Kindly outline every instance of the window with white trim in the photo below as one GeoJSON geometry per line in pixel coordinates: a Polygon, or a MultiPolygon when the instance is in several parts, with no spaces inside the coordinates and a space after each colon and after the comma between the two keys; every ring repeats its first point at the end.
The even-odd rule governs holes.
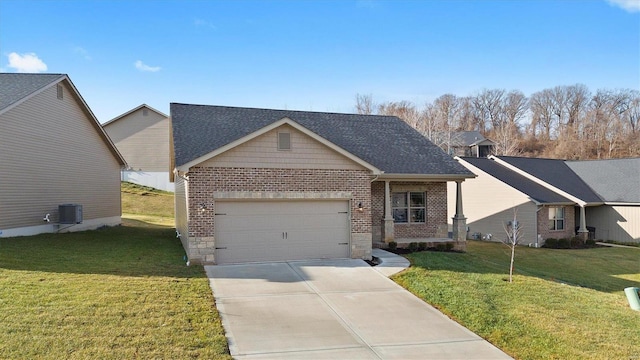
{"type": "Polygon", "coordinates": [[[395,223],[426,223],[426,192],[392,192],[392,212],[395,223]]]}
{"type": "Polygon", "coordinates": [[[564,207],[549,207],[549,230],[565,230],[564,221],[565,220],[564,213],[564,207]]]}

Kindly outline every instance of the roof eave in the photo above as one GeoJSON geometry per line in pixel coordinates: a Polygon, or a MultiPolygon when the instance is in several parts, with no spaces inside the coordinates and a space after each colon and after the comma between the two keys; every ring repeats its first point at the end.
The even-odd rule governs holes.
{"type": "Polygon", "coordinates": [[[405,174],[383,173],[379,175],[378,180],[383,180],[394,181],[392,180],[401,181],[413,180],[422,181],[462,181],[473,178],[478,176],[474,174],[405,174]]]}
{"type": "Polygon", "coordinates": [[[169,116],[146,104],[142,104],[138,106],[114,118],[102,124],[103,127],[115,122],[123,118],[136,111],[145,107],[149,109],[166,118],[170,117],[169,116]]]}

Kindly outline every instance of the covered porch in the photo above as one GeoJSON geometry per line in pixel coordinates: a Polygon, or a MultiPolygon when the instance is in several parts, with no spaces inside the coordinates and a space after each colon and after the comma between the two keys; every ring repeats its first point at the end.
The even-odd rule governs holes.
{"type": "Polygon", "coordinates": [[[395,242],[399,248],[407,247],[412,243],[425,243],[421,247],[432,248],[441,248],[444,243],[446,247],[461,251],[466,251],[466,219],[463,213],[461,183],[470,176],[460,175],[441,176],[401,177],[380,177],[372,182],[372,247],[377,248],[387,248],[390,242],[395,242]],[[456,212],[453,218],[453,231],[448,232],[447,205],[447,184],[450,180],[456,183],[456,212]]]}

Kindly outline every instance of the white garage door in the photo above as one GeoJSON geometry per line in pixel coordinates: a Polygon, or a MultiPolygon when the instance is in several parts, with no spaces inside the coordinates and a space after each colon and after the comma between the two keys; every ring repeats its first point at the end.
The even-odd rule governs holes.
{"type": "Polygon", "coordinates": [[[215,213],[216,264],[249,262],[333,258],[349,258],[350,224],[348,210],[349,201],[263,201],[259,202],[217,202],[215,213]]]}

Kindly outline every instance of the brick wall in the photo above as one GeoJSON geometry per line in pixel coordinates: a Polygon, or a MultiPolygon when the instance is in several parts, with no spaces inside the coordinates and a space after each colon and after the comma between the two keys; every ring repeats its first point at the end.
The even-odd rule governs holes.
{"type": "MultiPolygon", "coordinates": [[[[189,238],[194,240],[201,239],[213,245],[215,232],[214,214],[215,210],[214,192],[229,192],[276,193],[280,194],[293,193],[316,193],[339,192],[351,193],[351,217],[352,257],[370,258],[371,250],[371,194],[370,175],[367,170],[341,170],[295,169],[244,168],[194,167],[189,170],[189,220],[189,238]],[[358,203],[362,203],[363,211],[357,211],[358,203]],[[207,211],[200,211],[201,204],[205,204],[207,211]]],[[[207,248],[198,250],[197,257],[213,250],[207,248]]]]}
{"type": "Polygon", "coordinates": [[[542,239],[553,238],[570,238],[575,236],[575,213],[574,206],[564,206],[564,222],[565,230],[549,230],[549,207],[544,206],[537,214],[538,234],[541,235],[542,239]]]}
{"type": "Polygon", "coordinates": [[[371,184],[371,201],[372,205],[371,209],[372,219],[372,237],[374,242],[383,242],[384,217],[385,195],[385,183],[382,181],[376,181],[371,184]]]}
{"type": "MultiPolygon", "coordinates": [[[[447,189],[446,182],[438,183],[404,182],[390,182],[390,192],[422,191],[427,193],[427,200],[426,223],[420,224],[406,224],[398,223],[394,224],[394,235],[396,239],[405,238],[422,238],[446,236],[446,234],[442,234],[442,229],[447,223],[447,189]]],[[[384,181],[378,181],[373,183],[371,187],[373,240],[379,242],[383,241],[381,231],[384,225],[385,186],[384,181]]]]}
{"type": "Polygon", "coordinates": [[[438,183],[405,183],[393,182],[390,184],[392,192],[401,191],[426,191],[427,199],[426,223],[420,224],[400,224],[396,223],[394,227],[394,235],[396,239],[407,238],[419,238],[436,237],[443,224],[447,225],[447,189],[446,182],[438,183]]]}

